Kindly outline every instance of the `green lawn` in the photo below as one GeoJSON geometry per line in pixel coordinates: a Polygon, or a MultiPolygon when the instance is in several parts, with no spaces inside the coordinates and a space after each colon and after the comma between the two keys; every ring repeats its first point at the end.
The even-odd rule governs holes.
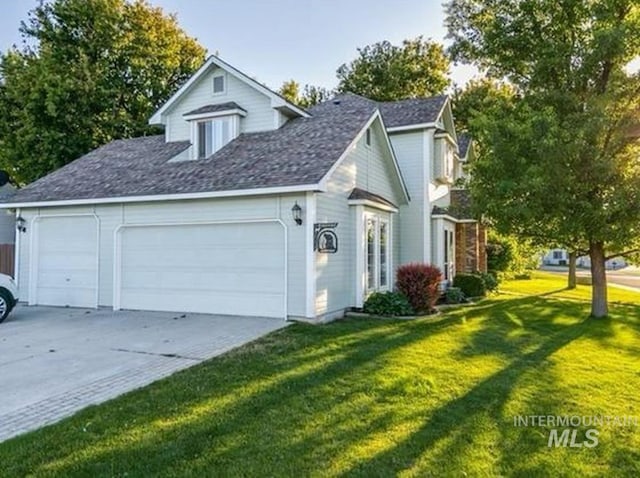
{"type": "Polygon", "coordinates": [[[101,406],[92,407],[60,423],[0,444],[0,475],[5,476],[297,476],[640,476],[640,427],[599,426],[599,445],[594,448],[547,448],[549,428],[514,427],[513,415],[575,415],[640,416],[640,294],[611,288],[612,312],[608,320],[587,319],[589,290],[564,291],[564,278],[540,273],[531,280],[504,284],[504,293],[473,306],[449,311],[439,317],[412,321],[382,320],[344,320],[324,326],[293,325],[254,343],[101,406]]]}

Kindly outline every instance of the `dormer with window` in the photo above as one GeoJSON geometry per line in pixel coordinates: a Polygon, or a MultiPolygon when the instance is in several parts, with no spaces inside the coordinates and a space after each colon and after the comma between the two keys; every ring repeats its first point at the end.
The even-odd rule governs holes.
{"type": "Polygon", "coordinates": [[[436,182],[442,184],[451,184],[455,179],[455,172],[457,160],[457,147],[454,139],[448,133],[444,132],[435,135],[434,161],[433,168],[434,166],[433,176],[436,182]]]}
{"type": "Polygon", "coordinates": [[[258,82],[217,57],[211,56],[191,78],[163,105],[151,116],[149,123],[155,125],[164,125],[166,142],[191,141],[192,145],[191,152],[186,159],[182,156],[179,160],[208,158],[241,133],[251,133],[278,129],[291,119],[299,117],[309,117],[308,113],[258,82]]]}
{"type": "Polygon", "coordinates": [[[240,119],[247,114],[246,110],[233,101],[224,103],[208,105],[186,113],[182,116],[190,125],[190,129],[192,148],[191,159],[201,159],[208,158],[238,136],[240,132],[240,119]]]}

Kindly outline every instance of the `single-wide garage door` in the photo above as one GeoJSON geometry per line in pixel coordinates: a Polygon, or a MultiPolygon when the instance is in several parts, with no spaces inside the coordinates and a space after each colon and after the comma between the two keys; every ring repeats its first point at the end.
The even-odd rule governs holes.
{"type": "Polygon", "coordinates": [[[284,228],[277,222],[253,222],[251,223],[148,226],[125,227],[120,232],[120,308],[128,309],[208,313],[273,317],[285,317],[285,249],[284,228]]]}
{"type": "Polygon", "coordinates": [[[30,303],[46,305],[82,307],[97,307],[97,277],[98,223],[96,217],[89,216],[39,217],[36,223],[37,233],[37,248],[35,256],[35,275],[30,303]]]}

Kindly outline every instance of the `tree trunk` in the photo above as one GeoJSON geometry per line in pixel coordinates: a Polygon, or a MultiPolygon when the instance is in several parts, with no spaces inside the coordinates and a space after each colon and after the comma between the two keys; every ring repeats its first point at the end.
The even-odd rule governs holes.
{"type": "Polygon", "coordinates": [[[571,251],[569,254],[569,260],[568,283],[568,289],[575,289],[577,284],[576,273],[577,256],[577,252],[571,251]]]}
{"type": "Polygon", "coordinates": [[[602,318],[608,316],[607,282],[605,264],[605,254],[603,242],[591,242],[589,250],[591,265],[592,291],[591,316],[595,318],[602,318]]]}

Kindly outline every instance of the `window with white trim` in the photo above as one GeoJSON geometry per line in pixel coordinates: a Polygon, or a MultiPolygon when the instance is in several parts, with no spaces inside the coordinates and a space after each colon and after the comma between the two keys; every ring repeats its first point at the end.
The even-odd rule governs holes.
{"type": "Polygon", "coordinates": [[[388,286],[388,225],[385,221],[380,221],[378,234],[379,272],[379,286],[383,288],[388,286]]]}
{"type": "Polygon", "coordinates": [[[445,176],[448,178],[453,179],[454,173],[454,155],[455,153],[452,145],[447,142],[445,144],[445,156],[444,160],[445,162],[444,166],[445,170],[445,176]]]}
{"type": "Polygon", "coordinates": [[[378,290],[386,290],[389,288],[390,276],[390,242],[389,221],[378,216],[374,215],[367,215],[365,222],[365,250],[366,292],[372,292],[378,290]]]}
{"type": "Polygon", "coordinates": [[[453,231],[445,229],[444,232],[444,280],[451,280],[453,277],[455,261],[454,254],[455,254],[454,247],[454,235],[453,231]]]}
{"type": "Polygon", "coordinates": [[[209,157],[233,139],[234,135],[233,131],[234,127],[234,122],[232,117],[223,117],[221,118],[210,119],[195,122],[195,147],[196,159],[201,159],[209,157]]]}

